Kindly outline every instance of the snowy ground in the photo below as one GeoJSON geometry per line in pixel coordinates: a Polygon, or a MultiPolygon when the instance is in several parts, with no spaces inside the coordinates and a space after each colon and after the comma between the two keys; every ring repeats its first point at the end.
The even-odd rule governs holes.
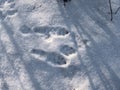
{"type": "MultiPolygon", "coordinates": [[[[64,8],[62,0],[0,0],[0,90],[120,90],[120,24],[120,11],[114,15],[113,21],[110,21],[110,14],[109,5],[107,0],[73,0],[67,3],[64,8]]],[[[114,13],[120,5],[120,0],[112,0],[113,9],[114,13]]]]}

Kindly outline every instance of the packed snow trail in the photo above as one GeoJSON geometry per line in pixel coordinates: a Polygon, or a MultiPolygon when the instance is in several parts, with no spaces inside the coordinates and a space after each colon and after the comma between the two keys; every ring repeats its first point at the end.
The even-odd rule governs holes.
{"type": "MultiPolygon", "coordinates": [[[[7,0],[0,0],[0,90],[120,90],[120,60],[120,48],[119,50],[120,45],[119,18],[120,13],[118,12],[114,17],[114,21],[110,22],[109,8],[107,2],[103,0],[77,0],[66,3],[66,7],[60,0],[7,0]]],[[[116,10],[116,7],[119,7],[119,5],[115,5],[114,1],[114,10],[116,10]]]]}

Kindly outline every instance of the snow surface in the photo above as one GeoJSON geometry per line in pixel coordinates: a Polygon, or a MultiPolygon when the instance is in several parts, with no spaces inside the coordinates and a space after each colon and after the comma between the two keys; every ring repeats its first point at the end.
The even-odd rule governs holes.
{"type": "MultiPolygon", "coordinates": [[[[0,90],[120,90],[120,10],[116,15],[115,13],[113,21],[110,21],[110,13],[108,0],[72,0],[64,6],[62,0],[0,0],[0,90]]],[[[115,12],[120,5],[120,0],[111,0],[112,4],[113,12],[115,12]]]]}

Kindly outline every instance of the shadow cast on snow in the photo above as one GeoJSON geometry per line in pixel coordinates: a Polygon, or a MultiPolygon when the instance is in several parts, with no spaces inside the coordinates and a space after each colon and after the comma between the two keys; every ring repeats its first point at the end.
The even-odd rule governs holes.
{"type": "MultiPolygon", "coordinates": [[[[68,23],[67,26],[70,27],[75,25],[76,31],[80,36],[83,40],[85,38],[81,36],[86,36],[88,38],[92,45],[92,48],[88,46],[86,46],[86,56],[90,57],[88,62],[89,62],[93,68],[93,70],[89,70],[90,67],[85,64],[84,59],[80,58],[81,64],[87,69],[84,69],[88,77],[90,84],[92,88],[92,90],[100,90],[100,87],[98,86],[96,86],[96,82],[95,84],[94,79],[91,73],[94,72],[96,72],[96,76],[98,76],[99,80],[104,88],[106,90],[120,90],[120,78],[117,74],[109,64],[111,61],[109,57],[111,56],[108,56],[104,55],[104,53],[101,49],[102,46],[105,46],[105,48],[103,47],[104,50],[107,46],[107,44],[102,45],[101,43],[98,44],[94,39],[92,36],[93,35],[89,33],[90,27],[87,27],[87,30],[86,27],[82,23],[83,20],[75,19],[74,17],[70,17],[72,16],[70,15],[74,13],[70,11],[69,12],[68,6],[69,8],[69,4],[67,7],[61,9],[61,5],[59,3],[58,5],[60,9],[61,13],[67,16],[70,16],[69,19],[71,20],[67,20],[68,18],[64,17],[65,22],[68,21],[70,22],[72,20],[71,26],[68,23]],[[109,75],[108,77],[104,71],[104,69],[107,70],[107,74],[109,75]],[[103,67],[105,68],[102,68],[103,67]]],[[[105,34],[109,36],[108,40],[110,41],[111,47],[113,47],[116,53],[115,53],[115,57],[117,55],[119,58],[120,52],[119,47],[120,43],[118,43],[118,38],[113,32],[109,26],[107,24],[108,21],[104,15],[104,14],[94,11],[92,8],[84,5],[82,2],[84,2],[83,0],[81,3],[74,3],[72,7],[79,8],[81,8],[84,12],[79,12],[78,16],[82,18],[82,14],[85,12],[86,14],[86,16],[90,17],[95,23],[96,24],[105,32],[105,34]],[[105,19],[103,19],[99,16],[101,16],[105,19]],[[83,7],[82,7],[83,5],[85,6],[83,7]]],[[[112,53],[108,52],[109,54],[107,55],[111,55],[114,54],[114,53],[110,54],[112,53]]],[[[75,36],[74,38],[74,42],[78,42],[76,41],[75,40],[75,36]]],[[[113,59],[112,62],[114,62],[113,59]]],[[[109,47],[108,49],[110,49],[109,47]]],[[[114,55],[113,56],[114,58],[114,55]]]]}
{"type": "MultiPolygon", "coordinates": [[[[14,38],[12,28],[3,21],[2,20],[2,24],[1,22],[2,26],[6,29],[3,30],[6,30],[7,34],[9,37],[9,38],[15,49],[17,51],[16,54],[20,59],[22,61],[20,61],[23,65],[25,67],[25,71],[26,70],[29,77],[27,77],[31,79],[30,80],[32,83],[34,89],[37,90],[42,90],[42,89],[39,84],[30,72],[30,71],[26,64],[24,57],[24,53],[18,43],[16,39],[14,38]]],[[[15,60],[11,59],[10,55],[6,52],[6,49],[3,44],[2,47],[4,51],[4,53],[5,53],[10,64],[15,72],[20,83],[22,87],[23,90],[24,88],[24,86],[21,81],[19,77],[19,74],[17,70],[16,69],[15,64],[14,66],[14,61],[15,60]]],[[[2,44],[2,41],[1,42],[2,44]]]]}

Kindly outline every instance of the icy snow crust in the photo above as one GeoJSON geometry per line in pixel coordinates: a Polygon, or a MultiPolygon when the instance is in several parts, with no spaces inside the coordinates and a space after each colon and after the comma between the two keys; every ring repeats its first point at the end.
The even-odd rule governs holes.
{"type": "MultiPolygon", "coordinates": [[[[115,15],[112,23],[110,20],[110,14],[109,5],[107,0],[71,0],[71,2],[66,3],[66,7],[61,0],[0,0],[0,90],[120,90],[120,25],[120,11],[115,15]]],[[[112,0],[113,10],[114,12],[120,5],[120,0],[112,0]]]]}

